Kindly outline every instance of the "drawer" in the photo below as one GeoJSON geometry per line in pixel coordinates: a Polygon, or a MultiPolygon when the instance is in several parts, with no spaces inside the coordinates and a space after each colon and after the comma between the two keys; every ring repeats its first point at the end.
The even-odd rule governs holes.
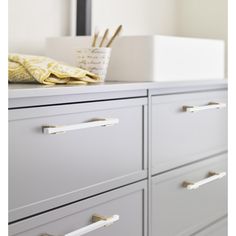
{"type": "Polygon", "coordinates": [[[227,213],[227,176],[224,176],[227,168],[227,160],[226,155],[221,155],[216,157],[190,165],[156,176],[152,178],[152,235],[171,236],[175,235],[182,236],[188,236],[214,221],[226,215],[227,213]]]}
{"type": "Polygon", "coordinates": [[[229,235],[227,233],[227,219],[226,217],[222,219],[213,224],[212,224],[206,228],[192,235],[193,236],[225,236],[229,235]]]}
{"type": "Polygon", "coordinates": [[[146,98],[88,103],[44,107],[10,110],[9,135],[9,191],[10,221],[12,221],[65,204],[127,184],[146,178],[147,174],[146,139],[146,98]]]}
{"type": "Polygon", "coordinates": [[[85,235],[94,236],[130,236],[128,235],[137,236],[146,236],[147,227],[146,226],[146,194],[146,181],[144,181],[134,184],[106,193],[54,210],[10,225],[9,228],[9,236],[44,236],[48,235],[53,236],[65,236],[80,235],[81,231],[87,232],[92,231],[85,235]],[[98,218],[92,217],[96,215],[103,216],[98,218]]]}
{"type": "Polygon", "coordinates": [[[226,105],[227,99],[227,91],[221,91],[203,92],[173,95],[159,96],[152,97],[152,170],[153,174],[158,173],[210,156],[227,150],[227,109],[226,105]]]}

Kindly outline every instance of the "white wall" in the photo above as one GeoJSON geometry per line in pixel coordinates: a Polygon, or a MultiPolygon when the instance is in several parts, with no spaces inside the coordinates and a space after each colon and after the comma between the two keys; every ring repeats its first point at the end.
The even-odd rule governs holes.
{"type": "Polygon", "coordinates": [[[227,76],[227,47],[228,49],[227,42],[228,38],[227,36],[228,32],[227,27],[228,24],[227,19],[227,6],[228,8],[227,0],[180,0],[180,3],[178,7],[178,25],[177,27],[178,35],[183,36],[206,38],[221,39],[225,41],[226,50],[225,53],[226,63],[225,72],[227,76]]]}
{"type": "Polygon", "coordinates": [[[38,54],[43,54],[44,48],[44,42],[46,37],[53,36],[61,36],[69,34],[69,20],[70,22],[69,13],[69,0],[8,0],[9,7],[9,52],[27,53],[38,54]]]}
{"type": "Polygon", "coordinates": [[[227,0],[181,0],[180,2],[178,20],[178,34],[181,35],[186,36],[201,37],[223,39],[227,39],[227,0]]]}
{"type": "Polygon", "coordinates": [[[94,30],[96,26],[102,30],[106,27],[110,27],[113,31],[118,25],[123,24],[123,35],[141,35],[156,34],[177,35],[177,14],[176,9],[178,0],[92,0],[92,29],[94,30]]]}
{"type": "Polygon", "coordinates": [[[124,24],[124,35],[155,34],[162,34],[183,36],[198,37],[223,39],[227,40],[227,0],[118,0],[92,0],[93,7],[92,10],[92,28],[98,27],[116,27],[120,24],[124,24]]]}

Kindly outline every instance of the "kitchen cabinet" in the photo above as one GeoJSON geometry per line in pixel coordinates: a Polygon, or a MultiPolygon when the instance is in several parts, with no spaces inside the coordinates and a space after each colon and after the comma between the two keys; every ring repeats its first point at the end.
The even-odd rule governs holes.
{"type": "Polygon", "coordinates": [[[102,84],[81,87],[73,86],[9,85],[9,236],[39,236],[78,235],[83,231],[91,235],[105,235],[166,236],[215,235],[216,230],[220,228],[221,236],[227,236],[227,225],[224,220],[227,216],[227,81],[206,81],[155,83],[130,83],[106,82],[102,84]]]}

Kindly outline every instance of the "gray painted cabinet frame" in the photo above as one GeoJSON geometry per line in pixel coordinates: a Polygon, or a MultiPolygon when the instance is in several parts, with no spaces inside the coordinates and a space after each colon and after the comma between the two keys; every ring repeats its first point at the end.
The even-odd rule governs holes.
{"type": "MultiPolygon", "coordinates": [[[[146,228],[148,236],[154,236],[151,231],[152,227],[152,195],[152,184],[153,180],[152,173],[152,145],[156,145],[152,143],[152,96],[158,96],[176,94],[187,94],[205,91],[207,93],[224,91],[228,88],[223,83],[222,85],[213,82],[206,85],[208,86],[204,86],[204,83],[197,86],[193,83],[194,84],[184,84],[184,86],[177,86],[175,89],[175,86],[170,86],[158,88],[158,86],[150,88],[146,84],[146,90],[144,85],[141,86],[142,90],[136,87],[133,91],[129,86],[129,90],[122,91],[122,87],[123,85],[119,86],[119,92],[114,92],[114,98],[119,100],[122,99],[124,100],[132,98],[147,98],[147,102],[145,110],[145,114],[146,125],[147,129],[145,133],[146,153],[147,157],[146,161],[147,169],[146,175],[136,180],[137,181],[147,178],[147,190],[146,194],[147,198],[145,203],[147,207],[147,212],[145,217],[147,226],[146,228]]],[[[70,103],[74,99],[79,102],[91,101],[92,103],[99,100],[103,101],[108,99],[110,100],[114,99],[112,93],[108,92],[104,95],[101,90],[99,93],[95,93],[93,89],[93,93],[89,94],[75,95],[77,94],[70,95],[68,94],[65,98],[66,101],[70,103]]],[[[26,104],[29,106],[39,105],[41,100],[46,106],[48,101],[49,101],[48,105],[53,103],[53,97],[48,95],[50,99],[44,97],[41,98],[36,96],[29,102],[30,99],[21,97],[19,98],[12,97],[9,102],[12,114],[14,113],[14,106],[19,108],[26,104]]],[[[54,97],[60,99],[55,103],[59,104],[65,99],[61,96],[63,93],[60,95],[58,94],[54,97]]],[[[12,223],[11,227],[13,230],[16,225],[12,223]]],[[[155,178],[159,178],[157,174],[155,178]]],[[[134,178],[131,182],[135,182],[134,178]]],[[[183,168],[180,165],[179,168],[183,168]]],[[[112,190],[112,184],[110,188],[112,190]]],[[[34,220],[34,217],[30,219],[34,220]]],[[[26,223],[25,227],[28,227],[26,223]]]]}

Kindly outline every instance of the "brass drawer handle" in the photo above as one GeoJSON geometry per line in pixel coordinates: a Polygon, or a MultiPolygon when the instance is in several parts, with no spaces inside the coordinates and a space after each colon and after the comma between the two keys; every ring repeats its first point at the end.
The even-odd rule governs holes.
{"type": "Polygon", "coordinates": [[[99,119],[94,119],[90,121],[77,124],[62,126],[43,126],[42,129],[43,133],[46,134],[55,134],[64,133],[69,131],[85,129],[89,128],[100,127],[105,127],[114,125],[119,123],[119,119],[117,118],[103,118],[99,119]]]}
{"type": "MultiPolygon", "coordinates": [[[[96,230],[97,229],[104,227],[109,226],[115,222],[119,220],[119,215],[114,215],[110,217],[106,217],[95,214],[92,217],[91,222],[92,220],[92,224],[89,225],[74,231],[64,235],[62,236],[80,236],[96,230]]],[[[54,236],[49,234],[45,233],[47,234],[43,234],[40,236],[54,236]]]]}
{"type": "Polygon", "coordinates": [[[218,109],[225,108],[226,106],[226,104],[224,103],[209,102],[207,105],[201,106],[183,106],[183,111],[188,112],[196,112],[206,110],[214,109],[218,109]]]}
{"type": "Polygon", "coordinates": [[[209,172],[209,177],[206,178],[197,182],[193,183],[188,181],[184,181],[183,183],[183,187],[189,190],[194,190],[200,187],[201,186],[202,186],[216,180],[223,178],[225,175],[226,177],[226,172],[217,173],[213,172],[209,172]]]}

